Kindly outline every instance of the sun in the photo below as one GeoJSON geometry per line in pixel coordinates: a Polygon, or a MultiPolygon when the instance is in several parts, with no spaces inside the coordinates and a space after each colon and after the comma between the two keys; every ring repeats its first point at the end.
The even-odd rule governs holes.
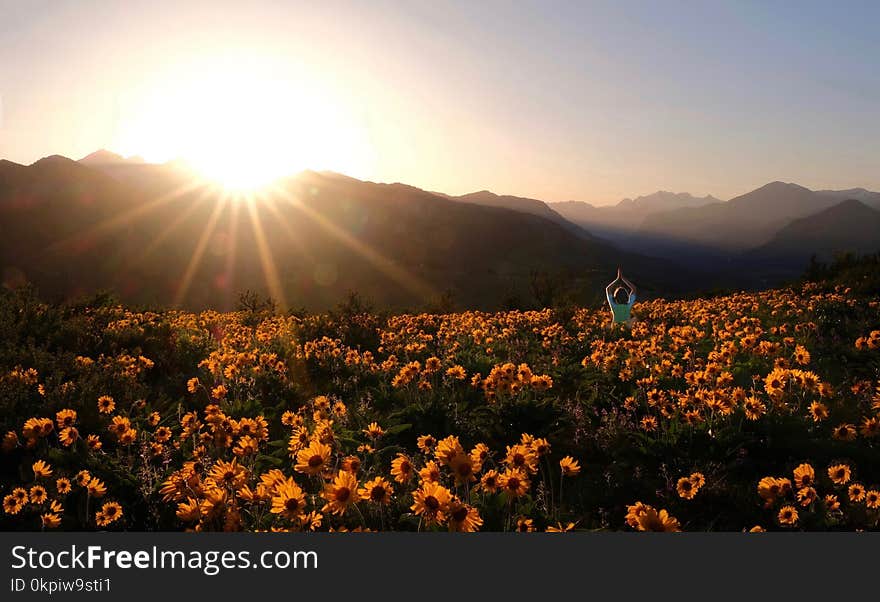
{"type": "Polygon", "coordinates": [[[372,156],[368,133],[345,100],[346,96],[298,65],[267,55],[218,53],[179,65],[133,91],[123,107],[118,146],[126,154],[136,154],[151,160],[183,159],[200,176],[233,190],[252,191],[305,169],[334,170],[358,177],[368,176],[371,170],[372,156]]]}

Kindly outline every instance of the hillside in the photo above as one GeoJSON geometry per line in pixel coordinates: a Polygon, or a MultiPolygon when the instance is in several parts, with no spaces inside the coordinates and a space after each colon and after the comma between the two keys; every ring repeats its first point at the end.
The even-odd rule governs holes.
{"type": "Polygon", "coordinates": [[[597,206],[585,202],[575,201],[552,203],[552,207],[568,220],[592,232],[596,235],[618,243],[629,244],[633,235],[637,231],[648,216],[663,212],[684,208],[692,208],[722,202],[710,195],[703,197],[696,197],[687,193],[675,193],[659,191],[649,195],[624,199],[615,205],[597,206]]]}
{"type": "Polygon", "coordinates": [[[460,202],[471,203],[486,206],[504,208],[539,216],[558,224],[581,237],[590,238],[589,232],[566,218],[543,201],[529,198],[506,195],[499,195],[485,190],[449,198],[460,202]]]}
{"type": "Polygon", "coordinates": [[[821,195],[796,184],[774,182],[723,203],[713,204],[695,208],[685,208],[661,213],[648,217],[640,229],[639,234],[656,238],[705,245],[725,251],[745,250],[765,243],[780,229],[793,220],[818,212],[836,203],[835,199],[821,195]]]}
{"type": "Polygon", "coordinates": [[[836,254],[848,252],[859,254],[870,254],[880,251],[880,212],[869,207],[859,200],[851,199],[842,202],[816,214],[796,220],[783,228],[768,242],[748,254],[748,258],[769,262],[782,262],[802,269],[813,254],[822,261],[832,260],[836,254]]]}
{"type": "Polygon", "coordinates": [[[336,174],[309,172],[279,181],[274,191],[251,203],[203,183],[184,180],[182,171],[172,166],[106,164],[99,169],[60,157],[51,157],[27,167],[4,165],[2,172],[14,175],[0,187],[0,257],[10,280],[34,282],[42,293],[57,299],[112,288],[127,302],[225,308],[234,306],[238,292],[249,289],[274,296],[289,305],[318,309],[336,304],[351,290],[361,292],[382,307],[420,307],[446,296],[462,307],[495,308],[513,299],[532,304],[531,280],[536,272],[550,275],[582,302],[600,299],[602,288],[621,264],[649,296],[653,288],[669,295],[687,283],[686,277],[668,263],[623,253],[603,243],[583,238],[557,223],[532,214],[451,200],[410,186],[364,182],[336,174]]]}

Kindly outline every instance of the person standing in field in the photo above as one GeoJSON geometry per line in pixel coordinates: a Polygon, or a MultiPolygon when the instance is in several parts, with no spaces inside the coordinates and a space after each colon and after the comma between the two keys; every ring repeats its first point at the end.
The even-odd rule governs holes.
{"type": "Polygon", "coordinates": [[[620,268],[618,268],[617,278],[606,287],[606,297],[611,310],[614,324],[625,324],[630,322],[631,318],[631,311],[636,299],[636,286],[623,276],[620,268]]]}

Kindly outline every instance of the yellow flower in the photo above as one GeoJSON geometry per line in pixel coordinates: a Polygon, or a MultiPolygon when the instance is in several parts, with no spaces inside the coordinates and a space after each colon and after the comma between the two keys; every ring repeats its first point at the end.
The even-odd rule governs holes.
{"type": "Polygon", "coordinates": [[[819,422],[824,420],[829,417],[829,411],[826,405],[818,401],[813,401],[809,407],[810,413],[814,422],[819,422]]]}
{"type": "Polygon", "coordinates": [[[766,532],[766,530],[762,527],[759,525],[757,525],[752,527],[749,531],[751,533],[759,533],[766,532]]]}
{"type": "Polygon", "coordinates": [[[187,391],[191,394],[195,394],[200,386],[200,380],[196,377],[192,377],[187,382],[187,391]]]}
{"type": "Polygon", "coordinates": [[[385,479],[381,477],[377,477],[365,483],[363,488],[359,490],[359,496],[376,504],[385,505],[390,504],[390,497],[393,493],[393,489],[390,483],[385,479]]]}
{"type": "Polygon", "coordinates": [[[438,524],[442,524],[446,519],[446,513],[452,500],[452,496],[450,491],[441,485],[429,482],[424,482],[419,489],[413,492],[414,503],[410,508],[425,521],[427,525],[438,524]]]}
{"type": "Polygon", "coordinates": [[[873,490],[868,490],[865,494],[865,502],[867,507],[872,509],[876,509],[880,508],[880,491],[871,489],[873,490]]]}
{"type": "Polygon", "coordinates": [[[492,494],[496,493],[500,487],[500,474],[495,470],[489,470],[481,477],[480,488],[486,492],[492,494]]]}
{"type": "Polygon", "coordinates": [[[61,523],[61,518],[59,514],[55,513],[45,513],[40,516],[43,528],[57,528],[61,523]]]}
{"type": "Polygon", "coordinates": [[[797,490],[797,497],[802,507],[808,507],[816,500],[818,496],[816,490],[812,487],[805,487],[797,490]]]}
{"type": "Polygon", "coordinates": [[[224,486],[236,489],[240,487],[245,481],[247,477],[247,471],[243,466],[239,465],[237,459],[233,459],[230,463],[219,458],[209,472],[210,478],[219,486],[224,486]]]}
{"type": "Polygon", "coordinates": [[[64,495],[68,494],[71,490],[71,483],[69,479],[63,477],[56,480],[56,490],[59,495],[64,495]]]}
{"type": "Polygon", "coordinates": [[[528,492],[530,485],[527,474],[519,469],[508,469],[498,477],[498,482],[500,489],[504,491],[509,497],[516,498],[523,496],[528,492]]]}
{"type": "Polygon", "coordinates": [[[568,532],[574,530],[575,526],[575,522],[569,522],[564,524],[558,521],[556,525],[549,525],[546,529],[546,533],[559,533],[568,532]]]}
{"type": "Polygon", "coordinates": [[[39,505],[43,503],[47,500],[47,493],[45,488],[39,485],[36,485],[30,488],[29,495],[30,501],[34,504],[39,505]]]}
{"type": "Polygon", "coordinates": [[[457,484],[468,483],[476,480],[475,472],[479,472],[481,468],[480,464],[475,464],[472,458],[469,454],[461,453],[457,453],[450,461],[449,466],[457,484]]]}
{"type": "Polygon", "coordinates": [[[529,473],[533,473],[537,471],[538,461],[538,457],[532,447],[524,444],[518,444],[516,445],[507,447],[507,453],[504,462],[512,469],[524,470],[529,473]]]}
{"type": "Polygon", "coordinates": [[[848,464],[836,464],[828,467],[828,475],[834,484],[839,485],[843,485],[850,481],[851,475],[851,470],[848,464]]]}
{"type": "Polygon", "coordinates": [[[517,519],[516,532],[532,532],[536,531],[533,520],[530,518],[521,517],[517,519]]]}
{"type": "Polygon", "coordinates": [[[123,515],[123,508],[116,502],[111,501],[104,504],[99,512],[96,513],[96,524],[99,526],[106,526],[120,519],[123,515]]]}
{"type": "Polygon", "coordinates": [[[344,514],[350,504],[356,503],[360,498],[358,491],[358,482],[356,477],[350,473],[340,470],[331,484],[326,485],[321,495],[327,502],[322,509],[322,511],[340,515],[344,514]]]}
{"type": "Polygon", "coordinates": [[[560,461],[560,465],[563,477],[572,477],[576,476],[581,472],[581,468],[577,460],[576,460],[570,456],[565,456],[560,461]]]}
{"type": "Polygon", "coordinates": [[[437,445],[437,441],[435,437],[431,435],[422,435],[417,438],[417,446],[419,450],[426,454],[431,454],[436,446],[437,445]]]}
{"type": "Polygon", "coordinates": [[[111,396],[105,395],[98,398],[97,406],[100,413],[105,414],[109,414],[113,412],[116,406],[114,399],[111,396]]]}
{"type": "Polygon", "coordinates": [[[68,427],[72,427],[75,423],[77,419],[77,412],[71,409],[63,409],[56,413],[56,423],[59,430],[68,427]]]}
{"type": "Polygon", "coordinates": [[[51,466],[42,460],[39,460],[32,464],[32,469],[34,473],[34,477],[37,479],[42,478],[47,478],[52,475],[52,471],[51,466]]]}
{"type": "Polygon", "coordinates": [[[75,427],[71,426],[63,428],[59,434],[59,440],[62,445],[66,447],[69,447],[75,443],[79,438],[79,432],[75,427]]]}
{"type": "Polygon", "coordinates": [[[679,496],[680,497],[687,500],[693,499],[697,493],[699,488],[695,486],[694,482],[688,477],[680,477],[677,482],[676,489],[679,496]]]}
{"type": "Polygon", "coordinates": [[[477,509],[455,498],[450,504],[447,512],[448,520],[447,524],[449,532],[477,532],[482,525],[483,521],[477,509]]]}
{"type": "Polygon", "coordinates": [[[382,437],[386,432],[375,422],[373,422],[368,425],[368,427],[362,432],[369,437],[375,439],[382,437]]]}
{"type": "Polygon", "coordinates": [[[272,498],[272,503],[270,512],[274,514],[279,514],[292,521],[299,520],[303,518],[306,505],[306,500],[305,495],[297,483],[291,478],[287,478],[282,483],[277,485],[275,489],[275,494],[272,498]]]}
{"type": "Polygon", "coordinates": [[[404,454],[399,454],[392,462],[391,473],[395,481],[401,484],[407,483],[412,477],[414,473],[414,468],[410,460],[404,454]]]}
{"type": "Polygon", "coordinates": [[[99,498],[103,497],[107,492],[106,486],[101,480],[96,477],[91,477],[86,485],[87,492],[90,497],[99,498]]]}
{"type": "Polygon", "coordinates": [[[865,498],[865,489],[860,483],[855,483],[850,485],[848,489],[848,494],[850,501],[855,502],[862,502],[865,498]]]}
{"type": "Polygon", "coordinates": [[[331,447],[316,440],[312,440],[308,447],[299,451],[296,456],[297,462],[294,469],[298,472],[310,475],[315,475],[320,474],[329,460],[331,452],[331,447]]]}
{"type": "Polygon", "coordinates": [[[784,526],[795,526],[799,517],[797,509],[789,504],[779,509],[778,518],[779,523],[784,526]]]}
{"type": "Polygon", "coordinates": [[[796,467],[793,472],[795,486],[800,489],[806,487],[812,486],[815,482],[815,472],[813,468],[810,464],[804,463],[796,467]]]}
{"type": "Polygon", "coordinates": [[[21,511],[24,505],[12,494],[8,494],[3,499],[3,508],[5,513],[12,515],[14,515],[21,511]]]}
{"type": "Polygon", "coordinates": [[[627,507],[627,513],[626,520],[629,525],[639,531],[668,532],[677,532],[681,530],[680,525],[678,520],[670,515],[665,509],[658,511],[652,506],[637,502],[633,505],[627,507]]]}

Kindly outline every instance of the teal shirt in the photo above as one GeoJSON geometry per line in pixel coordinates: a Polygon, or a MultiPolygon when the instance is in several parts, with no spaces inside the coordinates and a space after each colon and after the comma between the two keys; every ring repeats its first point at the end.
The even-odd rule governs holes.
{"type": "Polygon", "coordinates": [[[607,294],[607,299],[612,311],[614,323],[622,323],[628,321],[631,316],[631,311],[636,299],[635,293],[630,293],[627,303],[623,304],[615,302],[611,294],[607,294]]]}

